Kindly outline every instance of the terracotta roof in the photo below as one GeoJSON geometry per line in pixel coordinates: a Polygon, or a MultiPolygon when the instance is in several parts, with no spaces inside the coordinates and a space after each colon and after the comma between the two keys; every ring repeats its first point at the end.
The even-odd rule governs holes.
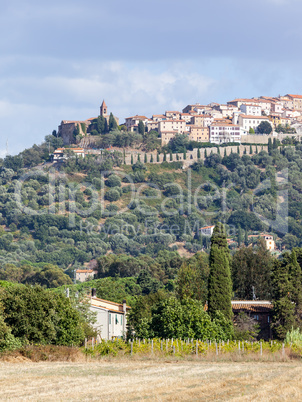
{"type": "Polygon", "coordinates": [[[273,309],[273,305],[270,301],[252,300],[254,301],[238,300],[239,301],[234,300],[236,301],[231,301],[232,309],[232,310],[236,312],[236,310],[240,311],[244,310],[252,312],[269,312],[273,309]]]}
{"type": "Polygon", "coordinates": [[[212,226],[210,226],[202,227],[201,230],[204,229],[212,228],[216,226],[214,225],[212,226]]]}
{"type": "Polygon", "coordinates": [[[87,270],[83,270],[80,269],[76,270],[76,273],[92,273],[95,272],[91,269],[87,270]]]}
{"type": "MultiPolygon", "coordinates": [[[[91,300],[94,300],[107,303],[118,306],[122,306],[123,305],[122,303],[118,303],[110,301],[96,297],[91,297],[91,300]]],[[[126,305],[127,308],[131,308],[130,306],[126,305]]]]}
{"type": "Polygon", "coordinates": [[[180,122],[184,123],[184,120],[178,119],[169,119],[162,121],[159,123],[172,122],[180,122]]]}
{"type": "Polygon", "coordinates": [[[285,95],[292,98],[295,98],[302,99],[302,95],[298,95],[289,94],[285,95]]]}
{"type": "Polygon", "coordinates": [[[240,115],[239,117],[241,116],[242,118],[255,119],[263,119],[267,120],[269,118],[266,116],[261,116],[245,115],[240,115]]]}
{"type": "Polygon", "coordinates": [[[239,127],[239,125],[236,125],[227,123],[213,122],[210,127],[216,127],[214,126],[221,127],[239,127]]]}
{"type": "Polygon", "coordinates": [[[128,117],[124,120],[133,119],[138,119],[143,120],[148,118],[146,116],[136,115],[137,116],[128,117]]]}

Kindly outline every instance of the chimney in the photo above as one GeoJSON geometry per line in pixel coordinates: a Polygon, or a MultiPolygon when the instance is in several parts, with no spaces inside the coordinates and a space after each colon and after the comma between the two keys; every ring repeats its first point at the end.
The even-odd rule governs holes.
{"type": "Polygon", "coordinates": [[[123,303],[123,311],[126,315],[126,301],[124,298],[123,303]]]}
{"type": "Polygon", "coordinates": [[[96,297],[96,288],[92,288],[91,292],[91,296],[94,297],[96,297]]]}

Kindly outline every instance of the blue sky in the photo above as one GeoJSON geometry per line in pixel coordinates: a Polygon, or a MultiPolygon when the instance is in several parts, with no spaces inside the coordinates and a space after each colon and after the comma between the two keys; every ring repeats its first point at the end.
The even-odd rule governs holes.
{"type": "Polygon", "coordinates": [[[189,0],[182,2],[178,0],[127,1],[115,0],[108,1],[98,0],[53,0],[47,3],[36,0],[0,0],[0,156],[4,156],[7,138],[10,153],[13,154],[35,143],[40,144],[44,137],[59,125],[61,120],[83,120],[87,118],[97,116],[101,102],[104,98],[109,108],[123,122],[125,117],[137,114],[149,116],[169,110],[181,109],[190,103],[225,102],[234,98],[291,93],[302,93],[302,58],[300,50],[302,35],[302,25],[300,21],[302,2],[298,0],[217,0],[213,1],[189,0]]]}

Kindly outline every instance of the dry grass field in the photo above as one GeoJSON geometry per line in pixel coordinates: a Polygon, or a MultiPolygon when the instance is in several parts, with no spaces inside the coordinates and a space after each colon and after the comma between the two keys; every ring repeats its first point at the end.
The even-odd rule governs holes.
{"type": "Polygon", "coordinates": [[[20,362],[17,358],[14,363],[0,362],[0,400],[62,401],[69,400],[135,401],[145,399],[159,401],[229,401],[302,401],[302,365],[301,361],[279,362],[211,362],[185,361],[128,360],[118,359],[81,362],[46,362],[34,363],[27,361],[20,362]]]}

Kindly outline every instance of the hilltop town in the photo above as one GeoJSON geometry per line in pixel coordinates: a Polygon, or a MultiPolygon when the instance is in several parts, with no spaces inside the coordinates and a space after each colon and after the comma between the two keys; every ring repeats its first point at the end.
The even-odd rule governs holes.
{"type": "MultiPolygon", "coordinates": [[[[162,147],[178,134],[186,135],[190,141],[215,144],[236,143],[260,143],[267,144],[270,135],[281,140],[288,136],[296,136],[299,140],[302,133],[302,95],[287,94],[283,96],[274,97],[262,96],[250,99],[238,98],[223,104],[213,102],[207,105],[195,104],[188,105],[180,111],[166,111],[161,114],[153,114],[150,118],[143,115],[137,115],[125,118],[125,122],[118,127],[123,131],[135,133],[147,133],[156,132],[160,140],[162,147]]],[[[62,136],[65,146],[76,142],[75,138],[81,139],[94,136],[99,133],[94,129],[99,118],[95,117],[82,121],[62,121],[58,130],[58,135],[62,136]]],[[[109,130],[111,120],[116,128],[120,120],[109,112],[104,100],[100,109],[100,115],[109,130]]],[[[83,140],[82,145],[91,143],[83,140]]]]}

